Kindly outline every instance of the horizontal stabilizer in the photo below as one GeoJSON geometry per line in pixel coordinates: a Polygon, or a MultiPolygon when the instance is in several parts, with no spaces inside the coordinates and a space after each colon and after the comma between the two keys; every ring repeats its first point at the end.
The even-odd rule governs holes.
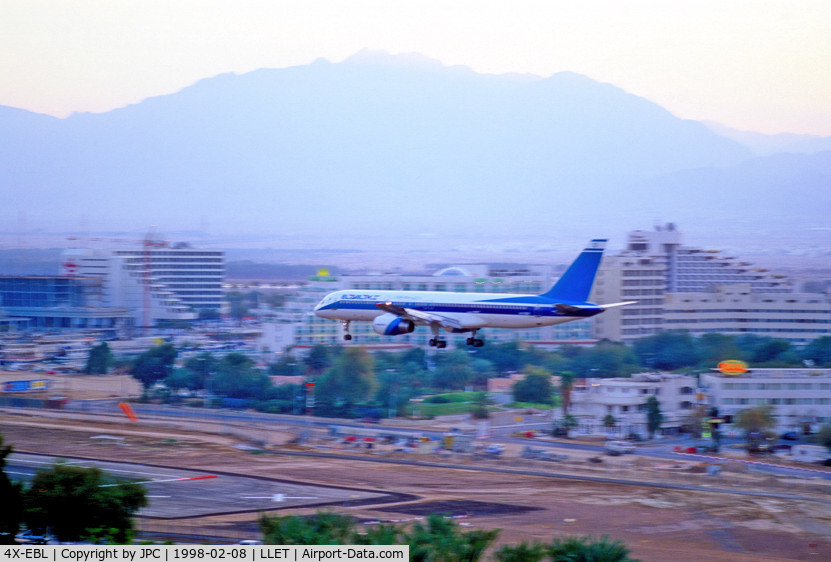
{"type": "Polygon", "coordinates": [[[555,305],[556,311],[560,314],[568,316],[581,317],[588,317],[597,314],[598,310],[597,306],[583,307],[559,303],[555,305]]]}
{"type": "Polygon", "coordinates": [[[639,301],[626,301],[622,302],[599,305],[600,306],[605,310],[605,309],[628,305],[633,304],[635,304],[639,301]]]}

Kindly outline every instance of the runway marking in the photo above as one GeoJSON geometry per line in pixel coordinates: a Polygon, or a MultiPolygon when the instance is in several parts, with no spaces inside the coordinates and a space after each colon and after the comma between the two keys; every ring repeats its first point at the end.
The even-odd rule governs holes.
{"type": "MultiPolygon", "coordinates": [[[[104,468],[94,463],[90,463],[89,467],[99,468],[106,472],[117,472],[140,475],[151,476],[169,476],[166,474],[156,473],[110,468],[104,468]]],[[[25,459],[16,459],[15,457],[14,462],[35,464],[40,465],[49,465],[56,464],[53,462],[49,462],[37,460],[25,459]]],[[[84,461],[75,461],[73,462],[65,462],[60,464],[71,466],[88,467],[84,465],[84,461]]]]}
{"type": "MultiPolygon", "coordinates": [[[[200,475],[202,476],[186,477],[177,477],[162,479],[157,479],[141,481],[135,482],[135,484],[145,484],[165,482],[184,481],[195,480],[210,479],[214,479],[219,477],[215,475],[200,475]]],[[[101,486],[104,487],[116,486],[120,484],[109,484],[101,486]]]]}
{"type": "Polygon", "coordinates": [[[282,502],[288,499],[320,499],[317,497],[296,497],[286,496],[280,493],[276,493],[270,496],[244,496],[240,499],[270,499],[275,502],[282,502]]]}

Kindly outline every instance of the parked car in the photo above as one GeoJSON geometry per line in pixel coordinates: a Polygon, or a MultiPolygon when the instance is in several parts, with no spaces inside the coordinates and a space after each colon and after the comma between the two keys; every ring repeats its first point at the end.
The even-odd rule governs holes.
{"type": "Polygon", "coordinates": [[[501,456],[504,451],[504,445],[498,444],[491,444],[486,446],[482,445],[476,447],[473,451],[473,458],[497,458],[501,456]]]}
{"type": "Polygon", "coordinates": [[[793,431],[789,431],[782,434],[780,435],[781,439],[788,440],[798,440],[800,436],[797,432],[793,431]]]}
{"type": "Polygon", "coordinates": [[[540,447],[536,447],[526,446],[521,453],[522,458],[528,458],[537,460],[554,461],[560,461],[568,459],[568,455],[564,454],[559,454],[547,449],[540,447]]]}
{"type": "Polygon", "coordinates": [[[619,440],[611,440],[606,442],[605,446],[605,450],[609,455],[615,456],[635,452],[635,445],[627,441],[619,440]]]}

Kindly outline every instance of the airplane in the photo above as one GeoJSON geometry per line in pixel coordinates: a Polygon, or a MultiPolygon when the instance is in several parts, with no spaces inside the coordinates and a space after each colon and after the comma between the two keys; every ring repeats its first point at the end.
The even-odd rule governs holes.
{"type": "Polygon", "coordinates": [[[374,332],[391,336],[412,333],[416,326],[430,326],[433,336],[429,341],[430,346],[445,348],[448,342],[439,335],[442,329],[449,333],[471,333],[466,342],[468,346],[481,347],[485,342],[476,336],[481,328],[497,328],[520,329],[553,325],[595,316],[612,307],[630,304],[634,301],[602,305],[587,302],[607,240],[594,238],[553,286],[545,293],[537,295],[494,293],[471,293],[385,290],[342,290],[327,294],[313,310],[318,317],[341,321],[344,326],[344,340],[351,341],[350,326],[351,321],[372,321],[374,332]]]}

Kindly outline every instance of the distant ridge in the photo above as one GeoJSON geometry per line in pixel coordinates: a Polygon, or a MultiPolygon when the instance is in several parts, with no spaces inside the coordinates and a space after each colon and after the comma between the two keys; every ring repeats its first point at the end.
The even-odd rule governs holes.
{"type": "Polygon", "coordinates": [[[589,236],[614,234],[663,216],[689,225],[753,195],[760,224],[768,222],[763,213],[775,213],[778,221],[828,220],[810,198],[826,187],[829,160],[820,154],[755,160],[753,151],[698,122],[678,119],[660,106],[610,85],[568,71],[548,77],[479,74],[465,67],[448,67],[422,56],[361,52],[339,64],[320,60],[308,65],[216,76],[177,92],[101,114],[77,114],[60,119],[0,106],[0,185],[3,195],[0,220],[10,224],[24,211],[31,226],[60,229],[77,225],[81,216],[101,228],[136,228],[157,223],[188,229],[204,220],[227,229],[232,225],[258,233],[283,231],[380,235],[413,231],[554,233],[574,228],[589,236]],[[797,177],[803,198],[785,198],[797,177]],[[762,170],[766,180],[764,192],[754,188],[762,170]]]}

